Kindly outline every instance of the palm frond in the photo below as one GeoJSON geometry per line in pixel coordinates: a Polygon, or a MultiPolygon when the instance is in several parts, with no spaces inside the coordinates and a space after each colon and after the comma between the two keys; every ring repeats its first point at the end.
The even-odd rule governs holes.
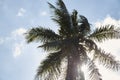
{"type": "Polygon", "coordinates": [[[80,34],[84,36],[87,36],[90,32],[90,25],[86,17],[81,15],[80,15],[78,19],[78,29],[80,34]]]}
{"type": "MultiPolygon", "coordinates": [[[[79,44],[78,51],[80,58],[80,63],[83,63],[81,64],[86,63],[87,59],[87,56],[86,49],[83,45],[79,44]]],[[[81,66],[81,65],[80,64],[80,66],[81,66]]]]}
{"type": "Polygon", "coordinates": [[[88,71],[90,79],[91,80],[101,80],[101,73],[100,75],[99,71],[93,61],[93,59],[92,61],[89,57],[87,63],[88,70],[89,72],[88,71]]]}
{"type": "Polygon", "coordinates": [[[64,57],[62,51],[57,51],[59,52],[50,53],[44,61],[43,60],[37,71],[36,79],[37,78],[41,78],[42,79],[43,77],[43,80],[47,79],[45,78],[50,78],[46,80],[55,80],[51,78],[53,78],[58,77],[56,76],[60,74],[61,66],[61,62],[65,56],[64,57]]]}
{"type": "Polygon", "coordinates": [[[38,48],[42,48],[46,51],[57,51],[61,49],[61,45],[62,45],[60,40],[56,40],[58,41],[47,42],[40,46],[38,46],[38,48]]]}
{"type": "Polygon", "coordinates": [[[49,3],[48,3],[50,7],[51,8],[52,8],[54,15],[53,17],[52,15],[52,20],[56,22],[60,27],[59,33],[62,35],[64,34],[65,35],[70,35],[71,31],[72,26],[73,28],[72,21],[72,20],[69,14],[65,5],[62,0],[58,0],[57,5],[59,7],[56,7],[53,5],[49,3]]]}
{"type": "Polygon", "coordinates": [[[92,40],[90,39],[86,39],[86,37],[83,41],[85,42],[85,47],[88,48],[88,52],[89,51],[93,50],[97,48],[97,44],[92,40]]]}
{"type": "Polygon", "coordinates": [[[90,34],[90,25],[86,17],[81,15],[80,14],[78,18],[78,14],[77,10],[73,10],[72,15],[71,13],[72,22],[74,27],[73,28],[73,32],[79,34],[84,35],[84,36],[88,35],[89,32],[90,34]]]}
{"type": "Polygon", "coordinates": [[[109,69],[116,70],[120,69],[120,62],[115,60],[115,57],[109,53],[107,53],[103,50],[99,48],[100,49],[96,49],[95,51],[94,58],[98,60],[98,62],[104,66],[109,69]]]}
{"type": "Polygon", "coordinates": [[[115,39],[120,38],[120,31],[119,33],[120,30],[119,29],[115,29],[115,26],[113,25],[108,25],[98,28],[96,28],[93,33],[88,36],[89,38],[99,42],[101,42],[108,39],[115,39]]]}
{"type": "Polygon", "coordinates": [[[73,24],[74,27],[75,25],[75,28],[78,24],[78,14],[77,10],[73,10],[72,14],[71,15],[72,20],[73,24]]]}
{"type": "Polygon", "coordinates": [[[78,21],[78,14],[77,10],[73,10],[73,11],[71,15],[72,21],[74,27],[73,28],[73,34],[77,34],[78,36],[79,32],[78,21]]]}
{"type": "Polygon", "coordinates": [[[26,39],[28,43],[32,42],[33,41],[38,41],[47,42],[57,40],[61,39],[60,38],[60,36],[50,29],[45,28],[41,27],[36,27],[38,28],[33,28],[29,30],[26,34],[26,39]]]}

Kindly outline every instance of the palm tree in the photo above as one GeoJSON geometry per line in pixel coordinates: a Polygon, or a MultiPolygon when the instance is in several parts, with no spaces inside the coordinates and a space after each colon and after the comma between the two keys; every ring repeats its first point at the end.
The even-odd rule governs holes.
{"type": "Polygon", "coordinates": [[[94,42],[102,42],[109,39],[115,39],[119,38],[119,29],[115,28],[114,29],[114,25],[106,25],[99,28],[94,29],[96,30],[91,30],[90,27],[90,25],[86,17],[82,16],[83,15],[78,15],[78,13],[75,9],[70,15],[63,1],[62,0],[58,0],[56,4],[57,4],[57,7],[53,5],[50,3],[48,3],[53,12],[52,20],[58,24],[59,28],[59,29],[58,33],[56,33],[50,29],[42,27],[38,27],[30,29],[26,34],[26,39],[28,43],[35,41],[41,41],[43,44],[39,46],[38,47],[38,48],[42,48],[49,53],[45,60],[42,61],[37,71],[36,78],[36,79],[41,80],[58,80],[58,78],[62,75],[63,80],[85,80],[84,76],[84,72],[82,72],[81,68],[83,64],[87,65],[88,69],[88,73],[90,77],[90,80],[102,80],[101,75],[98,70],[95,64],[95,61],[97,61],[104,66],[109,69],[118,70],[120,67],[119,61],[116,61],[114,57],[110,54],[105,52],[105,51],[100,48],[98,48],[97,44],[94,42]],[[91,55],[92,55],[92,57],[88,56],[91,55]]]}

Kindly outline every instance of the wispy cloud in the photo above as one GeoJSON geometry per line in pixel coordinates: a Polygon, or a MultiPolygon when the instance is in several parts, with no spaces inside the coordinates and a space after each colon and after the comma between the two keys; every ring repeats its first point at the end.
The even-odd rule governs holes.
{"type": "Polygon", "coordinates": [[[27,12],[26,11],[24,8],[20,8],[17,14],[17,16],[25,16],[23,15],[27,12]]]}
{"type": "Polygon", "coordinates": [[[43,12],[40,12],[40,16],[47,16],[49,14],[45,11],[41,11],[43,12]]]}
{"type": "Polygon", "coordinates": [[[12,51],[11,51],[13,55],[14,59],[15,58],[21,55],[25,47],[25,41],[24,36],[25,38],[24,34],[26,31],[27,30],[23,28],[19,28],[17,29],[12,31],[10,35],[8,36],[10,37],[2,37],[4,38],[0,37],[0,44],[6,43],[11,46],[12,47],[10,47],[12,51]]]}
{"type": "Polygon", "coordinates": [[[22,28],[20,28],[15,30],[12,32],[13,37],[14,36],[23,36],[23,35],[26,31],[26,29],[22,28]]]}
{"type": "Polygon", "coordinates": [[[21,55],[23,47],[24,47],[24,44],[22,43],[15,43],[14,46],[13,51],[13,55],[15,58],[21,55]]]}
{"type": "Polygon", "coordinates": [[[19,28],[19,29],[13,31],[12,33],[13,39],[14,37],[15,43],[13,45],[13,55],[15,58],[21,55],[23,49],[25,45],[24,38],[24,34],[26,31],[27,30],[23,28],[19,28]]]}

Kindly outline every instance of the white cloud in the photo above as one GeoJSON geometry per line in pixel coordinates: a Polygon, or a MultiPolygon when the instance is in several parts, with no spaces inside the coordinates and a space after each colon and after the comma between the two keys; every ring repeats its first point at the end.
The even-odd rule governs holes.
{"type": "Polygon", "coordinates": [[[101,25],[107,25],[105,24],[113,25],[118,26],[116,27],[120,26],[120,20],[117,20],[113,18],[109,15],[102,21],[99,21],[95,23],[95,27],[101,27],[101,25]]]}
{"type": "MultiPolygon", "coordinates": [[[[100,47],[106,51],[107,52],[113,54],[116,58],[116,60],[120,60],[120,53],[119,55],[120,51],[120,39],[115,40],[117,39],[111,39],[113,40],[108,40],[102,43],[97,43],[99,47],[100,47]]],[[[119,73],[107,70],[103,67],[102,66],[98,66],[102,75],[103,79],[104,80],[114,80],[112,79],[116,80],[120,80],[120,75],[119,77],[120,74],[119,73]]],[[[104,20],[96,22],[95,25],[95,27],[101,27],[101,25],[107,25],[105,24],[114,25],[117,27],[120,27],[120,20],[117,20],[111,17],[112,16],[107,16],[104,20]]]]}
{"type": "Polygon", "coordinates": [[[17,16],[25,16],[23,15],[27,12],[26,11],[24,8],[20,8],[17,14],[17,16]]]}
{"type": "Polygon", "coordinates": [[[45,11],[41,12],[40,13],[41,16],[45,16],[49,14],[45,11]]]}
{"type": "Polygon", "coordinates": [[[120,51],[120,44],[119,46],[120,40],[118,39],[111,39],[113,40],[108,40],[102,43],[97,43],[100,47],[106,51],[111,53],[116,56],[116,58],[120,60],[120,53],[119,55],[120,51]]]}

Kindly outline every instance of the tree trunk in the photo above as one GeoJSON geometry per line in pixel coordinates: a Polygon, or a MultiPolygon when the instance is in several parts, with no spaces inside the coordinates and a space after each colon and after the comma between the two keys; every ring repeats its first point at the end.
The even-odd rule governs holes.
{"type": "Polygon", "coordinates": [[[70,50],[70,53],[67,58],[68,60],[67,70],[66,79],[64,80],[84,80],[84,75],[80,70],[80,74],[79,75],[78,68],[79,66],[77,65],[79,65],[83,62],[80,62],[80,57],[78,51],[79,50],[75,47],[72,47],[68,50],[70,50]]]}
{"type": "Polygon", "coordinates": [[[77,66],[76,62],[72,56],[68,56],[68,60],[67,71],[66,80],[76,80],[76,79],[78,75],[77,66]]]}

